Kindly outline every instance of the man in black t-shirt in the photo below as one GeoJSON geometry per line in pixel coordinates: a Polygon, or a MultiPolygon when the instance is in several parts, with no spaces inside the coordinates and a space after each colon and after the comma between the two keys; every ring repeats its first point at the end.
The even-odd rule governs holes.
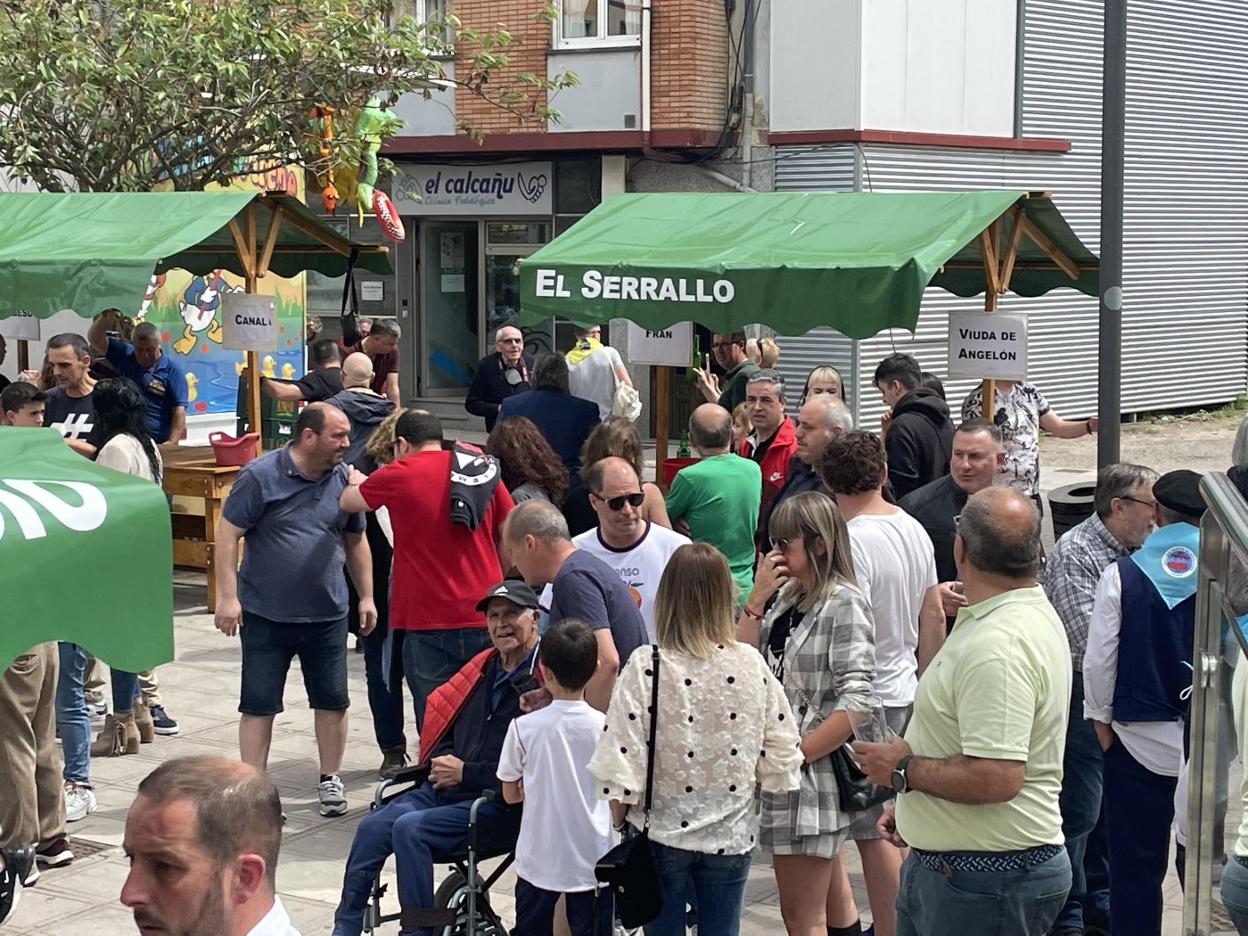
{"type": "Polygon", "coordinates": [[[290,402],[321,402],[342,391],[343,387],[338,347],[332,339],[323,339],[313,343],[311,350],[313,369],[295,382],[262,377],[261,388],[264,393],[275,400],[290,402]]]}
{"type": "Polygon", "coordinates": [[[46,352],[57,381],[57,386],[48,391],[43,425],[57,429],[71,448],[89,458],[94,458],[97,446],[91,436],[96,425],[92,395],[96,381],[90,377],[91,355],[89,345],[83,336],[71,333],[64,333],[55,336],[47,342],[46,352]]]}

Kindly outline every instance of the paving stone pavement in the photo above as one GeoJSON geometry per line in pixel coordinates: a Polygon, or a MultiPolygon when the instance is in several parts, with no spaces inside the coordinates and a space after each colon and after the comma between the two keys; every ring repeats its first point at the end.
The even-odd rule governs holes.
{"type": "MultiPolygon", "coordinates": [[[[18,912],[3,932],[24,936],[111,936],[136,932],[130,913],[117,901],[128,867],[121,846],[125,816],[139,781],[166,758],[203,753],[237,756],[239,643],[218,633],[206,611],[203,575],[179,570],[175,575],[176,660],[158,669],[165,705],[181,725],[181,734],[142,746],[139,755],[94,759],[91,770],[100,810],[69,828],[80,858],[68,867],[45,872],[36,886],[25,892],[18,912]]],[[[380,761],[367,708],[362,655],[348,654],[350,687],[353,702],[343,776],[351,809],[346,816],[325,820],[317,813],[315,744],[311,711],[307,706],[296,661],[287,683],[286,711],[276,718],[269,770],[281,793],[288,817],[278,872],[279,892],[297,927],[305,936],[329,934],[345,859],[357,821],[367,811],[380,761]]],[[[742,933],[751,936],[783,932],[775,882],[767,859],[756,856],[747,888],[742,933]]],[[[1180,934],[1182,896],[1172,871],[1164,885],[1165,936],[1180,934]]],[[[1045,464],[1044,488],[1084,479],[1092,473],[1085,468],[1054,468],[1056,457],[1045,464]]],[[[514,875],[507,873],[497,885],[492,900],[508,923],[512,918],[514,875]]],[[[855,849],[847,847],[845,855],[858,904],[869,918],[865,888],[855,849]]],[[[1061,459],[1067,466],[1087,459],[1061,459]]],[[[385,877],[393,882],[392,865],[385,877]]],[[[438,868],[439,881],[447,869],[438,868]]],[[[382,931],[391,936],[397,927],[382,931]]]]}

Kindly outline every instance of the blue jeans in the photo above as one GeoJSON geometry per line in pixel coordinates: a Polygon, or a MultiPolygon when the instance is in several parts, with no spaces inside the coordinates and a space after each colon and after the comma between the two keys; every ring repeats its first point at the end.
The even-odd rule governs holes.
{"type": "Polygon", "coordinates": [[[1071,882],[1070,862],[1064,850],[1052,858],[1016,871],[971,871],[951,870],[944,874],[921,865],[913,854],[903,863],[897,902],[897,935],[905,936],[1041,936],[1047,932],[1065,901],[1071,882]]]}
{"type": "Polygon", "coordinates": [[[1248,934],[1248,870],[1235,856],[1230,855],[1223,869],[1220,886],[1222,902],[1232,922],[1240,934],[1248,934]]]}
{"type": "Polygon", "coordinates": [[[72,643],[60,642],[58,646],[60,664],[55,702],[57,728],[62,740],[64,766],[63,775],[65,781],[89,784],[90,750],[90,717],[84,700],[84,679],[87,654],[83,648],[72,643]]]}
{"type": "Polygon", "coordinates": [[[689,899],[697,908],[697,923],[699,932],[724,936],[737,936],[751,859],[750,853],[735,855],[715,855],[687,850],[652,842],[664,901],[663,910],[657,919],[644,927],[645,936],[686,936],[686,903],[689,899]]]}
{"type": "Polygon", "coordinates": [[[1053,927],[1082,928],[1085,922],[1103,923],[1109,916],[1109,859],[1106,826],[1102,809],[1103,757],[1092,723],[1083,717],[1084,694],[1081,677],[1076,676],[1073,683],[1063,767],[1064,771],[1060,799],[1064,837],[1072,868],[1072,884],[1069,896],[1053,927]]]}
{"type": "Polygon", "coordinates": [[[428,630],[406,630],[403,634],[402,658],[405,676],[413,698],[417,731],[422,727],[425,702],[427,696],[449,679],[476,654],[491,644],[486,627],[481,627],[428,630]]]}
{"type": "Polygon", "coordinates": [[[1156,774],[1137,763],[1120,739],[1115,739],[1104,755],[1104,792],[1110,856],[1111,936],[1160,936],[1162,920],[1162,886],[1167,870],[1177,778],[1156,774]]]}
{"type": "Polygon", "coordinates": [[[110,678],[114,712],[133,712],[135,699],[140,695],[138,674],[121,671],[110,666],[110,678]]]}
{"type": "MultiPolygon", "coordinates": [[[[357,638],[362,641],[368,699],[377,743],[382,750],[406,747],[404,720],[402,678],[394,674],[387,689],[383,660],[383,652],[387,633],[375,630],[368,635],[357,638]]],[[[403,632],[395,632],[394,639],[399,640],[403,637],[403,632]]]]}
{"type": "MultiPolygon", "coordinates": [[[[433,868],[435,857],[456,850],[466,839],[469,813],[475,795],[440,793],[427,783],[398,796],[382,807],[374,810],[359,823],[348,856],[341,899],[335,915],[333,936],[359,936],[372,885],[389,855],[395,854],[399,901],[401,909],[432,908],[434,899],[433,868]]],[[[491,817],[515,818],[502,833],[513,843],[518,832],[519,811],[496,803],[487,803],[477,813],[482,826],[491,817]]],[[[429,936],[433,930],[420,930],[416,936],[429,936]]]]}
{"type": "Polygon", "coordinates": [[[516,925],[511,929],[511,936],[552,936],[555,906],[562,895],[565,899],[565,911],[571,936],[613,936],[613,904],[611,892],[607,889],[574,892],[563,894],[539,888],[517,876],[515,888],[516,925]]]}

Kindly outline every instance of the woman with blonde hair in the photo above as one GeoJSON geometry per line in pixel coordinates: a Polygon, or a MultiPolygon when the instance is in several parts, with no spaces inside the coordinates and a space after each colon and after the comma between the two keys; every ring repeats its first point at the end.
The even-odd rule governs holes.
{"type": "Polygon", "coordinates": [[[621,457],[632,466],[637,475],[645,498],[640,509],[640,515],[642,519],[670,529],[672,525],[666,509],[663,493],[656,483],[644,480],[644,448],[639,435],[632,422],[624,417],[612,416],[595,426],[583,446],[581,456],[581,477],[585,480],[589,469],[593,464],[609,456],[621,457]]]}
{"type": "Polygon", "coordinates": [[[842,376],[838,369],[830,365],[821,365],[812,369],[805,381],[804,388],[798,402],[798,409],[814,396],[825,393],[830,393],[845,402],[844,384],[842,376]]]}
{"type": "Polygon", "coordinates": [[[768,532],[772,548],[760,561],[753,586],[738,619],[738,638],[760,649],[772,672],[781,682],[797,718],[804,762],[800,790],[796,796],[763,795],[760,842],[773,857],[783,919],[789,934],[857,933],[857,912],[838,853],[858,815],[845,812],[840,807],[837,782],[830,755],[852,737],[853,725],[880,708],[871,686],[875,675],[874,626],[870,608],[855,582],[849,537],[845,522],[831,498],[810,491],[785,500],[771,516],[768,532]]]}
{"type": "Polygon", "coordinates": [[[747,439],[752,431],[752,427],[749,417],[749,405],[743,402],[732,411],[732,443],[730,451],[735,452],[739,451],[742,443],[747,439]]]}
{"type": "Polygon", "coordinates": [[[619,827],[649,828],[664,898],[661,915],[645,927],[646,936],[685,936],[685,904],[690,891],[696,899],[699,931],[718,936],[737,936],[751,855],[758,834],[754,792],[757,783],[767,795],[784,798],[798,788],[801,760],[793,712],[783,690],[757,651],[735,640],[733,580],[725,558],[708,543],[682,545],[671,557],[662,577],[654,605],[658,647],[634,651],[618,677],[607,714],[607,727],[587,768],[600,781],[619,827]],[[648,817],[644,811],[648,738],[651,717],[656,716],[653,801],[648,817]],[[658,705],[650,707],[655,679],[658,705]]]}

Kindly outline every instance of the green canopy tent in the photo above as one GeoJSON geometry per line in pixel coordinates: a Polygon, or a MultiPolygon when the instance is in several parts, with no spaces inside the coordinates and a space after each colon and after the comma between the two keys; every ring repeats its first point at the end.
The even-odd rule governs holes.
{"type": "MultiPolygon", "coordinates": [[[[1098,260],[1079,240],[1046,193],[989,190],[968,192],[858,193],[663,193],[614,195],[560,236],[521,263],[521,323],[534,324],[555,315],[584,325],[621,317],[654,331],[691,319],[721,334],[762,322],[782,334],[801,334],[816,326],[831,326],[852,338],[867,338],[890,326],[915,330],[924,289],[931,284],[968,298],[984,291],[987,311],[995,311],[997,295],[1009,289],[1022,296],[1038,296],[1062,285],[1097,295],[1098,260]]],[[[658,374],[660,458],[666,452],[666,368],[658,374]]],[[[991,410],[992,388],[988,381],[986,409],[991,410]]]]}
{"type": "MultiPolygon", "coordinates": [[[[247,292],[255,292],[257,280],[271,273],[287,278],[311,269],[333,277],[344,274],[354,254],[356,266],[378,273],[393,272],[386,247],[353,243],[324,223],[298,199],[284,193],[224,190],[217,192],[82,193],[0,193],[0,319],[23,309],[42,319],[68,307],[87,317],[105,308],[138,309],[153,274],[180,267],[198,275],[223,268],[245,278],[247,292]]],[[[259,426],[259,381],[249,383],[249,425],[259,426]]],[[[248,352],[249,375],[259,371],[255,352],[248,352]]]]}
{"type": "Polygon", "coordinates": [[[162,491],[154,484],[96,464],[67,448],[54,429],[0,428],[0,546],[7,561],[0,565],[0,590],[5,596],[4,624],[0,626],[0,669],[6,668],[18,654],[43,641],[59,640],[77,643],[111,665],[136,673],[173,659],[173,603],[168,571],[172,565],[169,508],[162,491]]]}

